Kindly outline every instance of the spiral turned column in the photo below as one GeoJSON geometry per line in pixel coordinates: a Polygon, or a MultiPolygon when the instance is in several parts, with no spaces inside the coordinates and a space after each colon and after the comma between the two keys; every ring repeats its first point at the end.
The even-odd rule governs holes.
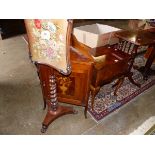
{"type": "Polygon", "coordinates": [[[54,69],[50,67],[45,65],[39,64],[40,68],[39,71],[39,75],[40,73],[41,77],[45,77],[44,78],[40,80],[44,81],[45,79],[47,86],[45,87],[41,87],[44,89],[43,92],[47,92],[42,94],[45,95],[44,98],[48,98],[49,96],[49,100],[47,101],[48,109],[47,113],[42,124],[42,127],[41,132],[44,133],[45,133],[48,127],[53,121],[61,116],[68,114],[74,114],[78,113],[71,107],[66,106],[62,106],[58,105],[57,96],[57,91],[56,80],[54,72],[54,69]],[[46,79],[46,77],[47,77],[49,78],[46,79]]]}
{"type": "Polygon", "coordinates": [[[58,107],[57,95],[56,88],[56,80],[55,75],[51,75],[49,76],[49,80],[50,94],[50,101],[51,107],[50,107],[52,111],[56,111],[58,107]]]}

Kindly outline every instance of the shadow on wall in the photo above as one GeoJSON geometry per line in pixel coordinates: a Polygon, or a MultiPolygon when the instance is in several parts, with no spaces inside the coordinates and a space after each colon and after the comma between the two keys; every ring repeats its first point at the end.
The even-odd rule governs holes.
{"type": "Polygon", "coordinates": [[[0,19],[0,31],[2,39],[4,39],[15,36],[21,34],[25,33],[26,32],[25,27],[24,20],[22,19],[0,19]]]}

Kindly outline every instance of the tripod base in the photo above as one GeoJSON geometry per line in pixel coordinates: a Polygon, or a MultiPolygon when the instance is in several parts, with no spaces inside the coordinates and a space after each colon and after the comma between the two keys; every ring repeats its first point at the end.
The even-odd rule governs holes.
{"type": "Polygon", "coordinates": [[[48,127],[53,121],[61,116],[68,114],[75,114],[79,113],[76,111],[71,107],[61,106],[59,104],[56,111],[50,110],[49,109],[42,124],[42,127],[41,132],[44,133],[45,133],[48,127]]]}

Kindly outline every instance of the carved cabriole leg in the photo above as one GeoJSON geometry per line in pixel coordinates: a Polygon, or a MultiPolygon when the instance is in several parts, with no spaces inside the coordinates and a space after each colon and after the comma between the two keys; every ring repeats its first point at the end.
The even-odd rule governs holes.
{"type": "Polygon", "coordinates": [[[84,113],[85,118],[87,118],[87,114],[88,106],[85,106],[84,113]]]}
{"type": "Polygon", "coordinates": [[[153,44],[152,47],[152,52],[151,52],[147,61],[144,68],[144,72],[142,73],[143,75],[143,79],[146,80],[148,79],[148,76],[152,74],[153,76],[155,73],[155,71],[153,70],[151,70],[151,66],[153,62],[155,59],[155,44],[153,44]]]}
{"type": "Polygon", "coordinates": [[[124,76],[120,78],[119,78],[117,82],[116,88],[114,92],[114,95],[117,96],[117,92],[118,90],[121,86],[124,81],[125,77],[124,76]]]}
{"type": "Polygon", "coordinates": [[[116,87],[119,83],[120,79],[119,78],[113,86],[112,84],[112,88],[116,87]]]}
{"type": "MultiPolygon", "coordinates": [[[[53,121],[61,116],[68,114],[75,114],[78,112],[76,111],[71,107],[62,106],[58,105],[57,97],[56,86],[56,81],[54,73],[54,69],[45,65],[39,64],[39,74],[40,74],[42,78],[43,76],[41,75],[45,75],[49,77],[49,81],[46,81],[46,84],[48,84],[48,87],[42,87],[42,88],[47,90],[44,92],[48,92],[49,96],[50,99],[47,101],[48,109],[47,113],[42,124],[42,128],[41,131],[42,133],[46,132],[46,131],[48,127],[53,121]]],[[[43,97],[47,98],[45,96],[43,97]]],[[[42,94],[44,95],[46,94],[42,94]]]]}
{"type": "Polygon", "coordinates": [[[100,90],[100,86],[96,87],[95,87],[91,85],[90,84],[91,96],[92,98],[91,103],[91,107],[93,111],[94,109],[94,103],[95,97],[99,91],[100,90]]]}
{"type": "Polygon", "coordinates": [[[131,72],[130,72],[127,77],[128,77],[129,81],[133,84],[140,88],[141,86],[141,84],[135,82],[132,77],[133,73],[131,72]]]}

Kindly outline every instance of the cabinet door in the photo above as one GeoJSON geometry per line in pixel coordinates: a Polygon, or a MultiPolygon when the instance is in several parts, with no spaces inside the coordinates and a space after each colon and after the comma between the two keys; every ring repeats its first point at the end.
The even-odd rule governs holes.
{"type": "Polygon", "coordinates": [[[72,63],[72,72],[69,76],[65,76],[57,72],[56,71],[57,89],[58,97],[58,101],[63,102],[70,103],[70,104],[86,106],[87,102],[88,104],[89,91],[91,76],[91,65],[89,64],[84,64],[72,63]]]}

